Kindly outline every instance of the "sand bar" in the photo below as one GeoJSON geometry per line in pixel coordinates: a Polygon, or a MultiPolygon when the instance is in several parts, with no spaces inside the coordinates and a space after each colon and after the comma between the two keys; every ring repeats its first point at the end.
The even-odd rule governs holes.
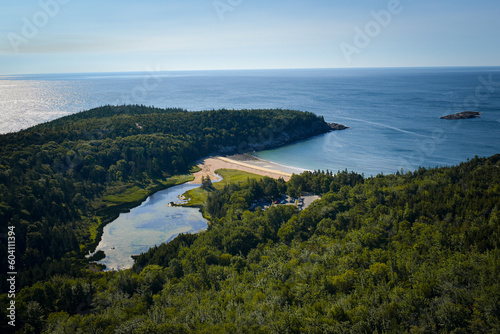
{"type": "Polygon", "coordinates": [[[200,184],[203,176],[208,176],[211,180],[218,179],[215,171],[219,169],[234,169],[270,177],[275,179],[282,178],[286,181],[288,181],[293,173],[299,173],[303,170],[283,166],[247,155],[236,155],[232,156],[224,157],[219,156],[206,158],[197,165],[201,168],[201,171],[194,173],[195,180],[192,182],[200,184]]]}

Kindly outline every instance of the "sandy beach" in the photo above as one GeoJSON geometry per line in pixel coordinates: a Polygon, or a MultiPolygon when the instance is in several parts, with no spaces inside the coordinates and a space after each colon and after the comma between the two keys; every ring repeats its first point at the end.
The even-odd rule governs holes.
{"type": "Polygon", "coordinates": [[[193,183],[201,184],[201,180],[203,176],[208,176],[211,180],[218,179],[215,173],[216,170],[221,169],[232,169],[244,171],[277,179],[282,178],[286,181],[288,181],[293,173],[298,173],[302,172],[301,170],[283,166],[267,161],[259,159],[249,155],[232,155],[234,156],[223,157],[219,156],[207,158],[200,162],[198,165],[201,169],[201,171],[194,173],[195,179],[193,183]]]}

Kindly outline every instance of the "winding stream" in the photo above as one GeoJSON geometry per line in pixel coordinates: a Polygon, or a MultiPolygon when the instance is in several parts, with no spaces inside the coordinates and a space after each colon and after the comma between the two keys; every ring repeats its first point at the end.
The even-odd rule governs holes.
{"type": "Polygon", "coordinates": [[[168,207],[169,202],[178,202],[178,196],[191,189],[199,187],[201,185],[186,183],[157,192],[152,195],[138,207],[132,209],[127,213],[123,213],[112,222],[104,227],[102,238],[95,251],[103,250],[106,257],[97,263],[106,265],[106,270],[120,270],[132,267],[133,263],[131,256],[140,254],[155,246],[171,240],[181,233],[194,233],[207,228],[207,220],[203,218],[198,208],[178,207],[168,207]]]}

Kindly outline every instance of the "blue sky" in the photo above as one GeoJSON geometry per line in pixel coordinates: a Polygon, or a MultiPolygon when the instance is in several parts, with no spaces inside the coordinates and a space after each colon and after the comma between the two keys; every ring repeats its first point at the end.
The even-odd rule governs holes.
{"type": "Polygon", "coordinates": [[[0,75],[17,74],[134,71],[145,71],[152,68],[162,70],[190,70],[284,68],[395,67],[430,66],[500,66],[500,1],[496,0],[384,0],[290,0],[286,1],[240,0],[158,0],[151,1],[111,0],[42,0],[38,1],[4,0],[0,5],[0,75]],[[382,13],[378,21],[373,13],[382,13]]]}

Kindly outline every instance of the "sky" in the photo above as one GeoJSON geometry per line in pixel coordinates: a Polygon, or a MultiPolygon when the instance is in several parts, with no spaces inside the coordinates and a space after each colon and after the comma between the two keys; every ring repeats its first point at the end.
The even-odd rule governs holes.
{"type": "Polygon", "coordinates": [[[0,5],[0,75],[52,73],[107,72],[145,71],[152,69],[164,71],[187,70],[301,68],[465,66],[500,66],[500,0],[289,0],[285,1],[261,0],[100,0],[3,0],[0,5]]]}

